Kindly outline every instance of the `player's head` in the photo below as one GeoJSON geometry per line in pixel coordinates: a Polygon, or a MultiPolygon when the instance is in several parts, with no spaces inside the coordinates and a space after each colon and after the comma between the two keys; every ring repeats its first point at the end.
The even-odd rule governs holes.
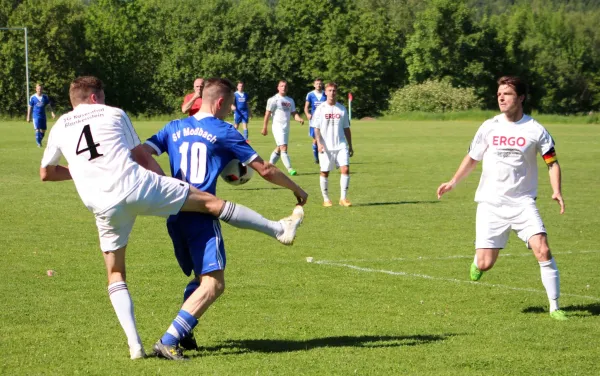
{"type": "Polygon", "coordinates": [[[194,82],[194,91],[202,96],[204,85],[205,87],[204,79],[202,78],[196,78],[194,82]]]}
{"type": "Polygon", "coordinates": [[[328,104],[333,105],[337,102],[337,89],[338,85],[334,82],[328,82],[325,86],[325,94],[327,97],[327,102],[328,104]]]}
{"type": "Polygon", "coordinates": [[[231,81],[221,78],[209,78],[206,82],[203,92],[203,97],[202,108],[211,113],[216,117],[223,120],[231,110],[231,105],[233,104],[235,87],[231,81]]]}
{"type": "Polygon", "coordinates": [[[316,78],[313,83],[315,90],[319,92],[323,90],[323,80],[320,78],[316,78]]]}
{"type": "Polygon", "coordinates": [[[287,81],[283,80],[280,80],[278,83],[277,90],[278,88],[278,93],[283,96],[287,94],[288,86],[288,85],[287,81]]]}
{"type": "Polygon", "coordinates": [[[238,81],[237,84],[237,89],[239,92],[243,92],[244,88],[244,82],[240,81],[238,81]]]}
{"type": "Polygon", "coordinates": [[[43,88],[42,84],[38,83],[37,83],[35,88],[36,92],[37,95],[41,95],[42,94],[43,88]]]}
{"type": "Polygon", "coordinates": [[[523,107],[523,103],[526,97],[527,85],[519,77],[513,76],[504,76],[497,80],[498,86],[497,97],[499,108],[502,113],[515,114],[522,112],[523,107]]]}
{"type": "Polygon", "coordinates": [[[105,99],[103,82],[99,79],[93,76],[82,76],[75,79],[70,85],[69,91],[70,99],[73,108],[82,103],[93,104],[104,104],[105,99]]]}

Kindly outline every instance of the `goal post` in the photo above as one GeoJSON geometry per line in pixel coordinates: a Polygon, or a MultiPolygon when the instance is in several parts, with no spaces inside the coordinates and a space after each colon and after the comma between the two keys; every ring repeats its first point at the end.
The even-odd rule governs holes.
{"type": "Polygon", "coordinates": [[[23,30],[24,32],[24,41],[25,57],[26,79],[26,96],[27,94],[26,101],[27,105],[29,105],[30,91],[29,77],[28,56],[28,39],[27,28],[25,27],[0,27],[0,31],[7,30],[23,30]]]}

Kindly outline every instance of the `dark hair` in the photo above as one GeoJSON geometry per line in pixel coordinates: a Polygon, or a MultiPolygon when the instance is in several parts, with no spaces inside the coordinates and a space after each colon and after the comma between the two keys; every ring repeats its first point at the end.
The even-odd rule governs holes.
{"type": "Polygon", "coordinates": [[[503,85],[507,85],[513,88],[516,92],[518,96],[522,96],[522,95],[526,97],[527,93],[527,84],[523,80],[516,76],[504,76],[499,78],[497,82],[498,86],[503,85]]]}
{"type": "Polygon", "coordinates": [[[330,81],[325,84],[325,88],[332,87],[334,87],[336,90],[338,87],[337,83],[330,81]]]}
{"type": "Polygon", "coordinates": [[[232,82],[227,79],[221,78],[211,78],[206,81],[203,91],[203,100],[214,101],[221,97],[225,97],[234,93],[236,89],[232,82]]]}
{"type": "Polygon", "coordinates": [[[73,104],[78,104],[85,101],[92,93],[97,95],[104,90],[104,85],[102,81],[96,77],[92,76],[82,76],[77,78],[70,84],[69,93],[70,99],[73,104]]]}

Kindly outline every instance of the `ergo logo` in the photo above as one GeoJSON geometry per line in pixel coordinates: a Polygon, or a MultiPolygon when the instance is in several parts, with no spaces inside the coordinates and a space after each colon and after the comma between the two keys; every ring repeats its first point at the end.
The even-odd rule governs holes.
{"type": "Polygon", "coordinates": [[[340,114],[336,114],[330,113],[332,114],[325,114],[325,119],[340,119],[340,114]]]}
{"type": "Polygon", "coordinates": [[[517,137],[519,138],[514,137],[498,136],[493,136],[492,140],[492,144],[495,146],[519,146],[521,147],[526,145],[526,139],[523,137],[517,137]]]}

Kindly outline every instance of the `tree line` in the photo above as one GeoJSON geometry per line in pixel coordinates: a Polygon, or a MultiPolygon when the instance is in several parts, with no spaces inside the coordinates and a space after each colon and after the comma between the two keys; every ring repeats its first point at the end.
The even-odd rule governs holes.
{"type": "MultiPolygon", "coordinates": [[[[191,91],[194,78],[217,76],[244,81],[252,97],[251,106],[261,114],[267,99],[275,93],[278,79],[287,79],[291,95],[301,107],[315,77],[336,81],[342,98],[350,91],[354,97],[352,108],[356,116],[378,115],[388,110],[390,95],[399,88],[432,80],[447,82],[456,88],[471,88],[485,108],[495,108],[496,78],[505,74],[521,75],[530,85],[528,108],[545,113],[572,114],[598,110],[600,96],[600,0],[329,0],[325,1],[283,0],[0,0],[0,27],[28,27],[30,84],[32,94],[36,82],[42,82],[59,112],[69,110],[68,85],[75,76],[89,74],[99,76],[106,84],[107,103],[138,115],[172,114],[180,108],[184,94],[191,91]]],[[[23,31],[0,31],[0,114],[13,116],[26,114],[26,94],[23,31]]]]}

